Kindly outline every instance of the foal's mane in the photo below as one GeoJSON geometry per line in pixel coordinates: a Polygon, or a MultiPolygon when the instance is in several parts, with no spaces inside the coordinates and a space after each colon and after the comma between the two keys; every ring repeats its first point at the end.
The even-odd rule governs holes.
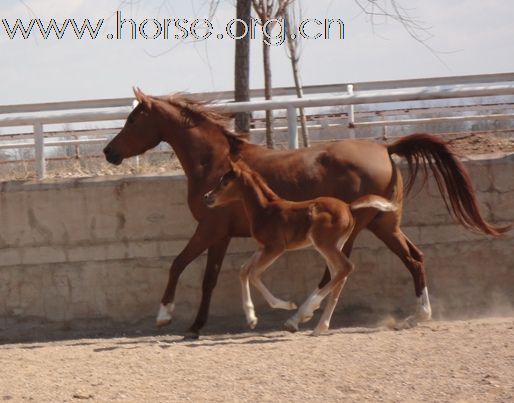
{"type": "Polygon", "coordinates": [[[253,170],[245,163],[241,159],[236,163],[242,171],[242,172],[248,174],[254,182],[258,188],[262,191],[263,195],[270,201],[275,201],[279,199],[279,197],[268,185],[262,176],[257,172],[253,170]]]}
{"type": "Polygon", "coordinates": [[[196,126],[202,122],[207,121],[219,128],[229,141],[232,148],[234,140],[238,141],[247,141],[248,135],[236,133],[230,128],[231,115],[217,112],[208,107],[213,101],[209,101],[195,100],[182,93],[176,93],[170,95],[154,98],[164,101],[180,110],[182,115],[187,125],[196,126]]]}

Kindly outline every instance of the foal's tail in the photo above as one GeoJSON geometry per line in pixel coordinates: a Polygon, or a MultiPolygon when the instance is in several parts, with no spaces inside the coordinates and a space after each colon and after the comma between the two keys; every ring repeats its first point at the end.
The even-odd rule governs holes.
{"type": "Polygon", "coordinates": [[[498,227],[492,225],[485,221],[480,212],[475,192],[468,173],[457,157],[449,148],[444,141],[435,136],[427,134],[414,134],[402,138],[387,147],[389,154],[394,154],[406,158],[410,176],[406,186],[407,194],[412,187],[420,167],[424,169],[424,184],[427,180],[427,166],[433,173],[438,187],[449,212],[453,214],[459,223],[471,231],[482,233],[498,237],[510,230],[513,226],[498,227]]]}
{"type": "Polygon", "coordinates": [[[397,206],[393,203],[386,199],[380,196],[376,195],[367,195],[362,197],[361,197],[356,200],[350,204],[350,209],[353,211],[364,208],[373,208],[383,212],[397,211],[397,206]]]}

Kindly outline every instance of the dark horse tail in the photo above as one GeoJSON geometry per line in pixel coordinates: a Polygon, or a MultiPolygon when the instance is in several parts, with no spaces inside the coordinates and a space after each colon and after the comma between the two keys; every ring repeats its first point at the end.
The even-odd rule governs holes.
{"type": "Polygon", "coordinates": [[[424,172],[424,181],[427,181],[427,165],[433,173],[438,187],[449,212],[453,214],[459,223],[474,232],[483,233],[497,237],[510,230],[512,226],[496,227],[486,222],[480,213],[477,199],[469,175],[463,165],[443,140],[435,136],[427,134],[414,134],[402,138],[387,147],[389,154],[394,154],[406,158],[410,175],[406,187],[406,194],[410,191],[421,166],[424,172]]]}

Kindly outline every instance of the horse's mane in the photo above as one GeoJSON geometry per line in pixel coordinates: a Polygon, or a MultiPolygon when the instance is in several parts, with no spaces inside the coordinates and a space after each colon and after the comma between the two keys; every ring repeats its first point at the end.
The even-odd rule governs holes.
{"type": "Polygon", "coordinates": [[[262,176],[257,172],[253,170],[245,163],[241,160],[235,162],[243,172],[248,174],[262,192],[265,197],[270,201],[274,201],[279,199],[279,197],[268,185],[262,176]]]}
{"type": "Polygon", "coordinates": [[[188,125],[195,126],[205,121],[207,121],[221,129],[222,133],[226,136],[230,143],[235,140],[240,141],[248,141],[248,135],[234,132],[230,127],[231,115],[217,112],[208,107],[213,101],[195,100],[182,93],[176,93],[167,96],[155,97],[154,98],[164,101],[173,106],[181,110],[181,114],[188,125]]]}

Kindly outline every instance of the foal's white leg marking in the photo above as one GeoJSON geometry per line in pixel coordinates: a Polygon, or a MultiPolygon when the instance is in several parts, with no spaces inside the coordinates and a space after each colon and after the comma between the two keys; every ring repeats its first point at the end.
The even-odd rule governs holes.
{"type": "Polygon", "coordinates": [[[297,308],[296,304],[290,301],[285,301],[278,298],[273,295],[266,287],[262,282],[260,278],[259,274],[250,273],[250,278],[253,285],[257,288],[268,303],[272,308],[276,309],[293,310],[297,308]]]}
{"type": "Polygon", "coordinates": [[[313,331],[312,335],[317,336],[324,332],[328,330],[330,325],[330,321],[342,290],[346,282],[347,277],[340,282],[340,284],[336,285],[331,293],[328,301],[325,307],[322,315],[317,325],[313,331]]]}
{"type": "Polygon", "coordinates": [[[320,306],[323,297],[320,292],[317,288],[307,299],[300,307],[299,309],[291,318],[286,321],[285,326],[288,331],[294,332],[299,330],[299,323],[306,321],[312,317],[315,309],[320,306]]]}
{"type": "Polygon", "coordinates": [[[249,275],[250,271],[255,263],[259,258],[261,254],[261,251],[257,251],[252,256],[248,262],[242,267],[240,274],[240,279],[242,290],[242,306],[246,317],[247,323],[251,329],[254,329],[257,324],[257,318],[255,314],[254,304],[251,298],[250,288],[249,281],[249,275]]]}
{"type": "MultiPolygon", "coordinates": [[[[319,294],[320,290],[319,288],[316,288],[309,296],[307,300],[308,300],[315,296],[315,294],[319,294]]],[[[302,317],[300,322],[303,323],[307,322],[312,318],[312,314],[311,316],[306,316],[302,317]]],[[[318,304],[317,306],[313,306],[313,312],[315,312],[318,308],[319,310],[320,305],[318,304]]]]}
{"type": "Polygon", "coordinates": [[[430,321],[432,313],[427,287],[422,290],[422,293],[417,302],[416,319],[420,321],[430,321]]]}
{"type": "Polygon", "coordinates": [[[160,327],[163,326],[167,325],[171,322],[172,318],[172,314],[174,310],[175,306],[173,302],[166,305],[161,304],[159,310],[156,320],[156,326],[160,327]]]}

